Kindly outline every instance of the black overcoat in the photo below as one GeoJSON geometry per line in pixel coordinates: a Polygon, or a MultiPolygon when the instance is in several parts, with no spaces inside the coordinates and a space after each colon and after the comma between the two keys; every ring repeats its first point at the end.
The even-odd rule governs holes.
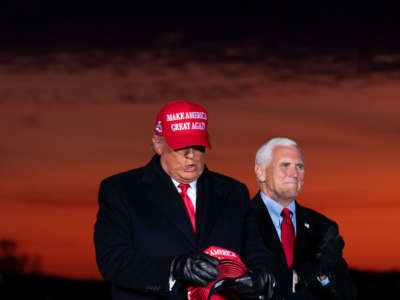
{"type": "Polygon", "coordinates": [[[213,245],[225,248],[235,252],[242,256],[244,253],[246,216],[250,202],[247,186],[226,176],[210,171],[206,168],[197,183],[196,222],[197,234],[194,233],[184,204],[170,178],[161,168],[159,156],[155,155],[147,166],[112,176],[102,181],[99,192],[99,207],[94,235],[97,264],[104,279],[112,284],[113,299],[118,300],[149,299],[186,299],[187,288],[178,283],[169,291],[170,265],[174,257],[181,254],[202,251],[213,245]]]}

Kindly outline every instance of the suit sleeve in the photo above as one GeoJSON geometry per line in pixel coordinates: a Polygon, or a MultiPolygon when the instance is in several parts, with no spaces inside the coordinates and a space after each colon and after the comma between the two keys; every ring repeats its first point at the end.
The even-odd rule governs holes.
{"type": "Polygon", "coordinates": [[[322,287],[321,283],[316,280],[316,276],[315,267],[313,262],[306,262],[302,264],[301,269],[299,269],[298,273],[300,277],[309,274],[308,282],[303,277],[303,282],[296,286],[297,292],[301,293],[304,288],[308,290],[316,299],[337,300],[353,300],[357,299],[357,289],[353,280],[352,279],[348,270],[347,264],[343,258],[338,264],[332,276],[328,285],[322,287]]]}
{"type": "Polygon", "coordinates": [[[139,255],[136,253],[132,238],[134,222],[128,211],[123,194],[123,191],[115,189],[109,181],[103,181],[100,186],[98,202],[99,202],[99,209],[95,225],[94,238],[97,264],[102,275],[105,280],[121,287],[140,291],[145,293],[156,294],[165,294],[169,293],[169,285],[170,267],[173,257],[154,257],[139,255]]]}
{"type": "MultiPolygon", "coordinates": [[[[354,300],[357,296],[357,289],[350,275],[346,261],[342,257],[329,277],[330,281],[328,285],[322,287],[321,283],[316,280],[317,275],[319,275],[319,269],[316,261],[315,260],[315,251],[313,250],[308,253],[308,257],[296,265],[295,269],[301,279],[301,283],[298,288],[304,287],[310,290],[310,291],[317,299],[338,300],[354,300]]],[[[337,223],[324,219],[321,221],[323,229],[333,225],[337,228],[337,223]]]]}

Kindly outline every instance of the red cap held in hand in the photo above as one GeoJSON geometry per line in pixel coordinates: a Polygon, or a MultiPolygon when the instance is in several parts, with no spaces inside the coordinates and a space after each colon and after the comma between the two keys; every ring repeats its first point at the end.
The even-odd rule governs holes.
{"type": "Polygon", "coordinates": [[[204,251],[204,252],[220,260],[220,263],[217,267],[220,273],[216,280],[210,283],[204,287],[199,286],[195,287],[188,287],[188,300],[225,300],[228,298],[227,295],[219,294],[213,294],[213,288],[216,283],[220,280],[227,277],[234,278],[244,275],[246,273],[247,269],[243,262],[241,260],[239,256],[234,252],[220,247],[212,246],[204,251]]]}

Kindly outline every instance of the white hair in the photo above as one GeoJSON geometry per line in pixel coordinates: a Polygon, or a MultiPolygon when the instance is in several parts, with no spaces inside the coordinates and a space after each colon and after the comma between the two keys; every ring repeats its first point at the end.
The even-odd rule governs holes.
{"type": "Polygon", "coordinates": [[[255,164],[259,164],[260,165],[264,168],[268,167],[269,164],[272,158],[272,153],[273,149],[277,146],[294,146],[298,148],[301,153],[301,151],[299,147],[296,142],[288,138],[284,138],[278,137],[276,138],[271,139],[261,146],[258,150],[255,157],[255,164]]]}
{"type": "Polygon", "coordinates": [[[159,136],[155,134],[153,136],[151,145],[150,145],[152,150],[153,150],[154,153],[156,153],[154,142],[154,139],[156,139],[158,143],[165,143],[165,140],[163,136],[159,136]]]}

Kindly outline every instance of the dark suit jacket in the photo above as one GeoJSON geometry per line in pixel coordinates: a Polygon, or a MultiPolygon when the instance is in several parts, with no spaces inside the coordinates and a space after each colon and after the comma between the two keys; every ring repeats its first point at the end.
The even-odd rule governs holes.
{"type": "Polygon", "coordinates": [[[169,290],[170,264],[174,257],[181,254],[202,251],[213,245],[229,249],[243,256],[245,219],[249,203],[249,194],[245,185],[228,177],[212,172],[205,168],[197,183],[196,220],[197,235],[194,233],[184,204],[170,178],[160,167],[159,156],[155,155],[149,164],[144,167],[115,175],[104,180],[101,184],[99,194],[99,207],[94,236],[97,262],[101,273],[106,281],[111,282],[113,299],[123,300],[140,299],[186,299],[186,287],[176,283],[172,291],[169,290]]]}
{"type": "Polygon", "coordinates": [[[283,248],[280,240],[267,209],[261,198],[259,192],[251,202],[251,220],[254,231],[259,231],[267,250],[273,252],[276,258],[274,266],[274,270],[278,278],[279,297],[293,299],[318,299],[322,300],[335,299],[351,300],[356,298],[356,288],[349,274],[346,262],[343,259],[337,266],[330,284],[324,287],[317,281],[314,270],[316,266],[314,258],[316,250],[323,236],[331,225],[338,226],[335,222],[327,218],[321,214],[311,209],[301,206],[296,201],[296,238],[293,268],[299,276],[301,281],[296,287],[296,293],[292,294],[292,282],[293,274],[292,269],[288,268],[283,248]]]}

